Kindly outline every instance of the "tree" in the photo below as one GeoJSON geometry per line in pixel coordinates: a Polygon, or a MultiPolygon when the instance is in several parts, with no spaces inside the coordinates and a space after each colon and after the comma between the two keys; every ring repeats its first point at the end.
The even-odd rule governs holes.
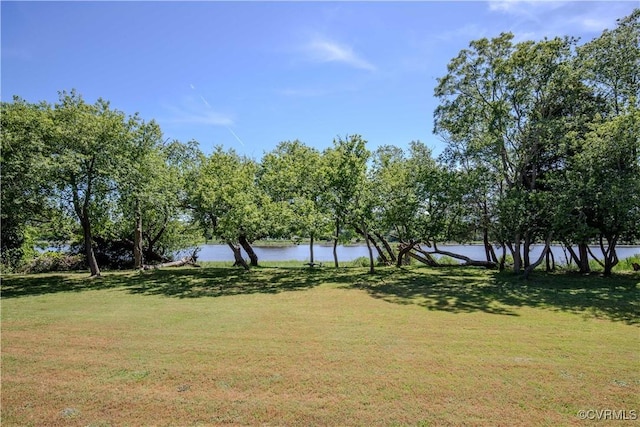
{"type": "Polygon", "coordinates": [[[251,239],[261,234],[264,228],[265,209],[268,209],[268,200],[256,185],[257,165],[252,161],[238,155],[234,150],[224,151],[219,145],[210,156],[201,156],[198,165],[189,177],[188,199],[195,216],[204,228],[225,242],[233,252],[236,263],[244,268],[249,269],[241,254],[241,247],[250,255],[252,265],[257,265],[257,257],[249,245],[251,239]]]}
{"type": "Polygon", "coordinates": [[[630,15],[619,20],[616,29],[604,31],[601,36],[578,48],[576,64],[584,83],[590,87],[603,105],[598,115],[589,123],[589,131],[580,135],[577,141],[581,149],[576,151],[574,178],[574,192],[582,193],[585,203],[576,205],[574,209],[586,224],[582,229],[597,230],[599,244],[604,256],[603,268],[607,276],[617,263],[616,244],[623,235],[633,238],[638,235],[638,168],[640,152],[640,144],[638,128],[638,111],[640,104],[640,9],[635,9],[630,15]]]}
{"type": "Polygon", "coordinates": [[[370,272],[374,269],[373,256],[370,244],[366,215],[369,193],[366,174],[368,161],[370,154],[366,147],[366,141],[359,135],[355,134],[348,136],[344,139],[340,138],[334,139],[333,146],[322,153],[328,173],[328,183],[326,196],[327,204],[332,214],[335,226],[335,230],[333,250],[335,268],[339,266],[337,254],[337,245],[340,238],[341,228],[352,223],[361,226],[368,249],[370,261],[370,272]]]}
{"type": "Polygon", "coordinates": [[[128,159],[130,163],[118,185],[119,191],[119,202],[121,213],[120,240],[133,238],[134,268],[143,268],[143,262],[166,261],[171,252],[192,244],[195,239],[194,233],[189,233],[184,208],[185,199],[186,173],[192,168],[199,151],[196,143],[184,144],[176,140],[167,143],[162,141],[162,132],[157,124],[152,121],[147,123],[139,122],[132,132],[132,150],[128,159]]]}
{"type": "Polygon", "coordinates": [[[640,214],[640,159],[632,154],[640,152],[640,111],[632,110],[627,114],[621,115],[600,124],[594,124],[592,132],[587,134],[584,150],[576,155],[576,169],[574,173],[587,180],[582,182],[585,187],[584,209],[590,210],[588,217],[591,227],[599,231],[598,241],[604,257],[604,275],[610,275],[618,260],[615,249],[619,241],[626,236],[629,240],[640,237],[640,214]]]}
{"type": "Polygon", "coordinates": [[[281,142],[272,152],[266,154],[262,159],[258,175],[258,181],[260,186],[269,197],[272,203],[271,214],[278,218],[271,222],[271,231],[276,235],[309,237],[310,264],[314,265],[314,255],[313,248],[316,237],[326,229],[329,219],[322,206],[322,195],[326,186],[326,176],[320,153],[315,149],[307,146],[297,140],[281,142]]]}
{"type": "Polygon", "coordinates": [[[47,177],[41,166],[47,160],[46,142],[53,125],[49,116],[49,106],[43,103],[31,104],[15,96],[12,103],[1,103],[0,122],[2,133],[0,159],[2,177],[1,206],[2,204],[0,235],[1,246],[0,251],[2,264],[9,268],[16,268],[30,255],[35,254],[30,235],[30,228],[48,221],[54,207],[49,204],[49,193],[45,184],[47,177]]]}
{"type": "Polygon", "coordinates": [[[512,34],[503,34],[498,38],[477,40],[450,62],[447,76],[440,79],[435,95],[442,100],[435,113],[435,131],[448,140],[447,157],[463,165],[468,170],[484,170],[495,179],[492,189],[484,192],[499,200],[494,205],[499,213],[495,216],[487,212],[485,219],[492,216],[501,220],[496,237],[509,247],[514,259],[514,271],[519,272],[530,264],[529,253],[531,245],[538,239],[547,240],[548,233],[553,231],[546,219],[547,205],[540,204],[547,199],[538,193],[551,190],[544,182],[552,172],[562,164],[555,147],[560,145],[568,112],[567,106],[583,89],[572,66],[572,50],[576,40],[568,38],[511,44],[512,34]]]}
{"type": "Polygon", "coordinates": [[[122,167],[127,165],[127,154],[130,150],[129,124],[122,112],[111,109],[107,101],[99,98],[94,105],[87,104],[74,89],[70,92],[61,92],[59,101],[51,111],[51,117],[54,127],[49,143],[50,155],[47,171],[57,191],[61,201],[77,216],[82,229],[84,253],[92,276],[100,276],[100,271],[93,248],[93,231],[98,219],[107,217],[115,197],[117,178],[123,174],[122,167]]]}

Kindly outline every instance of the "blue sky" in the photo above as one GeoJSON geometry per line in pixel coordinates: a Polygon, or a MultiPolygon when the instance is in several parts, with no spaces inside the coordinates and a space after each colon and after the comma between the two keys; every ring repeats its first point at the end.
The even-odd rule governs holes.
{"type": "Polygon", "coordinates": [[[156,119],[168,139],[197,140],[205,153],[218,144],[257,159],[282,141],[298,139],[322,151],[337,137],[357,133],[369,141],[369,149],[388,143],[405,148],[411,140],[421,140],[439,154],[444,144],[432,133],[436,78],[445,76],[447,63],[473,40],[511,30],[518,40],[570,35],[589,41],[640,6],[640,2],[540,1],[408,2],[1,2],[1,99],[8,102],[16,94],[29,101],[57,101],[57,91],[76,88],[89,103],[101,97],[129,115],[138,112],[146,120],[156,119]]]}

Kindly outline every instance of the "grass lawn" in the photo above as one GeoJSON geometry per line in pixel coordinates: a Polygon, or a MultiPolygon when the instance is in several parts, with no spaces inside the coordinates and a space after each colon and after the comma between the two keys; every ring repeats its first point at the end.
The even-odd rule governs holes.
{"type": "MultiPolygon", "coordinates": [[[[6,275],[2,281],[2,426],[61,426],[324,425],[437,425],[535,426],[588,425],[593,421],[579,419],[578,410],[607,418],[640,418],[640,274],[629,272],[612,277],[536,274],[526,282],[509,275],[480,269],[410,267],[405,269],[381,268],[376,275],[368,275],[365,268],[305,268],[281,265],[244,271],[223,266],[138,272],[108,272],[99,280],[87,280],[87,274],[6,275]]],[[[604,425],[633,425],[634,421],[609,419],[604,425]]]]}

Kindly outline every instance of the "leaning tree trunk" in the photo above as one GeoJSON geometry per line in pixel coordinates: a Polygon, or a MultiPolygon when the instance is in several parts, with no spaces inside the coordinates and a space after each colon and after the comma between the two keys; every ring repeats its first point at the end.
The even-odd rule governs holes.
{"type": "Polygon", "coordinates": [[[366,241],[368,248],[371,243],[376,250],[379,256],[382,263],[387,264],[389,262],[385,254],[378,244],[375,240],[373,236],[366,231],[364,223],[360,228],[354,224],[354,228],[357,233],[361,234],[366,241]]]}
{"type": "Polygon", "coordinates": [[[546,239],[545,245],[541,254],[537,260],[533,263],[528,265],[525,269],[522,277],[526,280],[534,269],[541,264],[546,257],[547,253],[550,252],[550,248],[551,236],[546,239]]]}
{"type": "MultiPolygon", "coordinates": [[[[157,269],[168,267],[180,267],[186,265],[191,265],[195,267],[200,267],[197,263],[196,265],[195,255],[185,257],[179,260],[160,264],[148,265],[144,265],[142,269],[144,270],[157,269]]],[[[196,251],[195,250],[194,255],[196,251]]]]}
{"type": "Polygon", "coordinates": [[[142,239],[142,216],[140,208],[139,200],[136,200],[136,220],[134,236],[134,268],[139,269],[143,268],[142,239]]]}
{"type": "Polygon", "coordinates": [[[483,241],[485,250],[485,254],[487,262],[493,262],[497,264],[498,262],[494,249],[489,240],[488,228],[487,230],[486,226],[483,231],[483,241]]]}
{"type": "Polygon", "coordinates": [[[382,243],[386,250],[392,263],[396,263],[396,257],[394,252],[387,240],[380,233],[376,232],[375,235],[382,243]]]}
{"type": "Polygon", "coordinates": [[[241,246],[230,241],[227,241],[228,246],[230,247],[232,251],[234,256],[235,264],[233,265],[238,265],[243,267],[245,270],[249,270],[249,266],[243,258],[241,252],[241,246]]]}
{"type": "Polygon", "coordinates": [[[401,268],[404,260],[405,258],[415,246],[418,242],[411,241],[408,243],[401,242],[399,246],[399,251],[396,263],[396,268],[401,268]]]}
{"type": "Polygon", "coordinates": [[[93,248],[92,241],[92,233],[89,218],[85,215],[82,219],[81,223],[83,230],[83,234],[85,253],[86,258],[92,277],[100,277],[100,271],[95,255],[93,248]]]}
{"type": "Polygon", "coordinates": [[[619,262],[616,251],[617,237],[610,238],[606,236],[607,243],[607,247],[605,248],[602,234],[600,237],[600,246],[602,251],[604,255],[604,276],[610,276],[612,272],[613,267],[615,267],[619,262]]]}
{"type": "Polygon", "coordinates": [[[362,228],[362,232],[363,232],[369,255],[369,274],[374,274],[375,272],[373,253],[369,237],[364,219],[361,224],[362,228]]]}
{"type": "Polygon", "coordinates": [[[379,256],[382,263],[387,264],[388,264],[389,260],[387,258],[385,254],[373,237],[373,236],[367,233],[367,242],[371,244],[372,244],[379,256]]]}
{"type": "Polygon", "coordinates": [[[248,240],[247,241],[246,235],[240,235],[238,239],[239,242],[242,247],[248,255],[250,259],[250,265],[254,267],[258,267],[258,259],[257,254],[256,254],[248,240]]]}

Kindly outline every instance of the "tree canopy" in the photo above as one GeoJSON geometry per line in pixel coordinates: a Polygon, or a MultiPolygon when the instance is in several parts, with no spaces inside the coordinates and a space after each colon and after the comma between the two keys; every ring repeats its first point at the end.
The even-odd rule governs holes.
{"type": "Polygon", "coordinates": [[[141,268],[148,263],[167,261],[175,252],[214,237],[230,246],[237,264],[245,268],[259,264],[252,243],[261,238],[309,239],[310,265],[314,265],[313,247],[316,240],[334,241],[334,265],[338,268],[337,243],[360,238],[368,247],[370,272],[377,262],[401,265],[409,256],[437,267],[436,254],[456,257],[464,264],[504,268],[510,255],[514,272],[528,274],[548,256],[551,242],[563,244],[583,273],[590,272],[589,258],[598,258],[607,275],[618,262],[616,245],[640,240],[640,8],[598,37],[583,44],[571,37],[516,42],[512,33],[474,40],[447,64],[447,73],[439,79],[433,93],[439,103],[434,115],[434,133],[443,139],[446,149],[436,158],[426,144],[413,140],[406,149],[386,144],[371,151],[365,138],[357,133],[335,138],[331,146],[321,151],[298,140],[281,142],[258,161],[219,146],[210,153],[202,153],[196,141],[182,142],[165,139],[158,123],[113,109],[104,98],[88,104],[77,91],[60,92],[57,104],[30,103],[18,97],[1,105],[2,147],[2,265],[14,269],[34,257],[36,240],[62,240],[83,255],[92,276],[100,276],[100,265],[141,268]],[[475,260],[441,250],[440,243],[481,241],[485,248],[485,259],[475,260]],[[537,260],[531,257],[533,244],[545,244],[537,260]],[[596,257],[590,247],[598,244],[603,255],[596,257]]]}

